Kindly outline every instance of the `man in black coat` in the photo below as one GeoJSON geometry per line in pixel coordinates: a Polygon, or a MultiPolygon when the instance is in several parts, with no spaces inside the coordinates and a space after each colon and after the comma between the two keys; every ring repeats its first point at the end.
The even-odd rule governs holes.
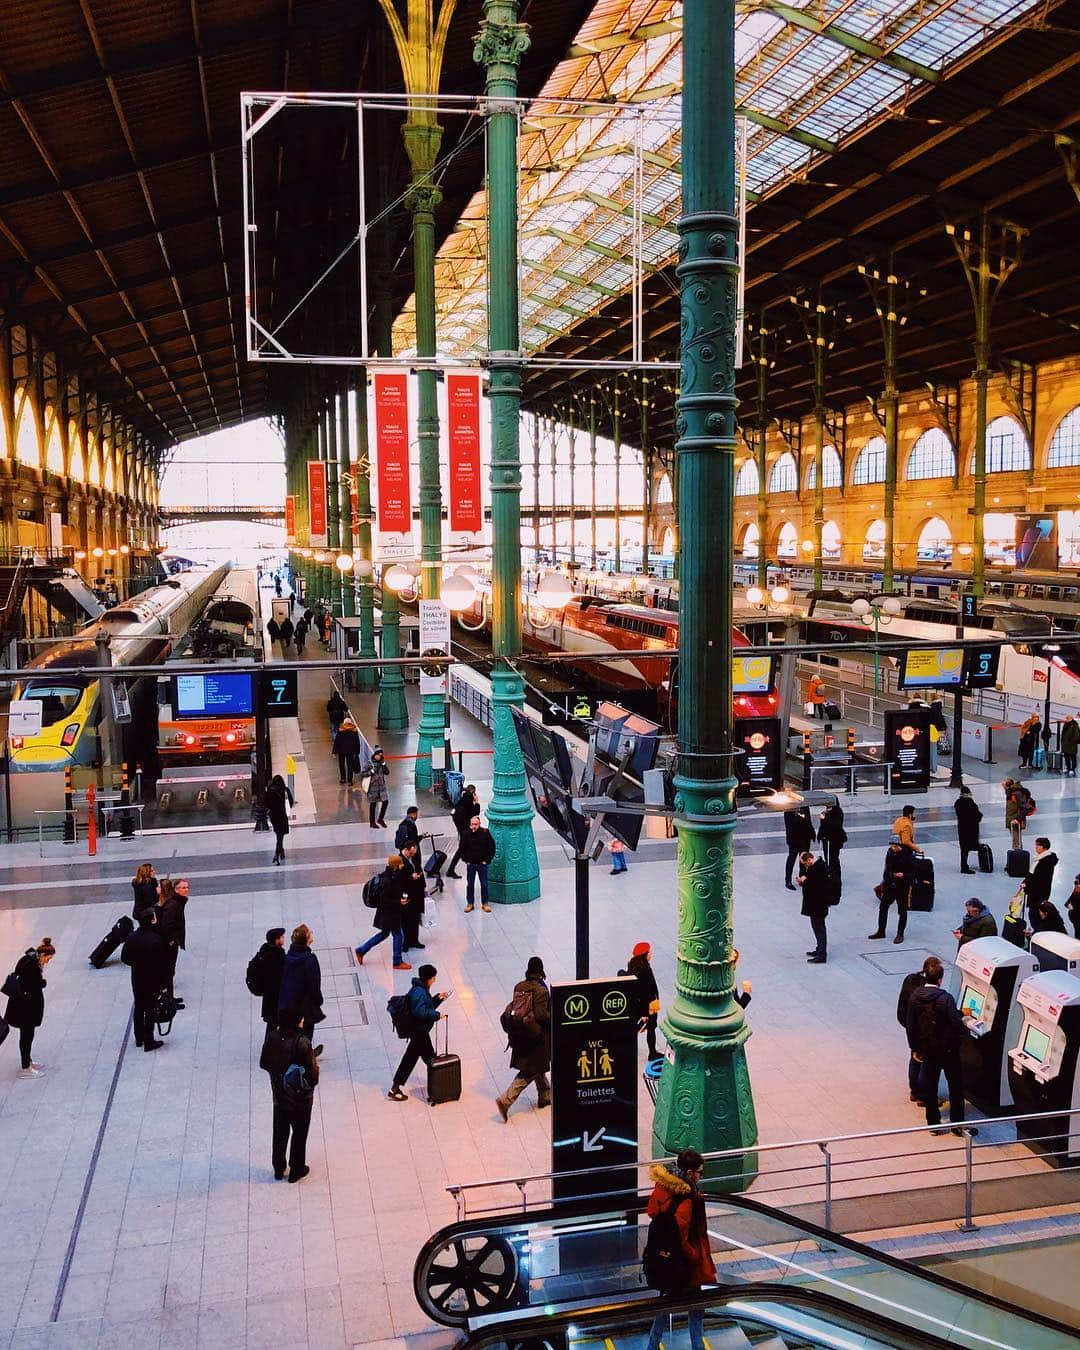
{"type": "Polygon", "coordinates": [[[295,1008],[284,1009],[278,1016],[276,1024],[268,1028],[260,1059],[260,1066],[270,1077],[273,1099],[272,1163],[275,1180],[284,1180],[288,1161],[288,1182],[297,1183],[311,1171],[306,1162],[306,1144],[309,1131],[315,1089],[319,1080],[317,1054],[295,1008]],[[298,1065],[303,1072],[304,1086],[297,1087],[285,1081],[286,1072],[298,1065]]]}
{"type": "Polygon", "coordinates": [[[814,949],[807,952],[807,962],[813,964],[824,964],[827,959],[827,937],[826,920],[832,893],[828,868],[823,859],[814,857],[812,852],[806,851],[800,857],[801,868],[798,883],[802,888],[802,899],[801,914],[809,918],[816,944],[814,949]]]}
{"type": "Polygon", "coordinates": [[[403,866],[401,874],[405,901],[402,918],[403,953],[416,949],[424,949],[425,945],[419,938],[419,930],[425,907],[426,893],[426,880],[420,857],[419,843],[407,842],[399,851],[403,866]]]}
{"type": "Polygon", "coordinates": [[[284,941],[285,928],[277,927],[266,931],[266,940],[257,953],[257,958],[262,976],[263,992],[261,999],[261,1017],[268,1027],[277,1023],[280,988],[285,961],[284,941]]]}
{"type": "Polygon", "coordinates": [[[1040,836],[1034,840],[1035,863],[1024,884],[1029,923],[1033,928],[1040,904],[1050,898],[1054,874],[1058,860],[1057,854],[1051,851],[1049,837],[1040,836]]]}
{"type": "Polygon", "coordinates": [[[793,870],[801,854],[807,850],[816,838],[809,807],[789,808],[784,814],[785,837],[787,846],[787,855],[785,869],[785,885],[787,889],[794,891],[796,887],[792,880],[793,870]]]}
{"type": "Polygon", "coordinates": [[[867,936],[873,940],[885,938],[889,907],[893,904],[897,906],[898,926],[894,944],[902,943],[904,939],[912,886],[915,878],[915,854],[910,848],[895,842],[890,844],[885,856],[880,892],[877,929],[867,936]]]}
{"type": "Polygon", "coordinates": [[[551,1087],[547,1076],[551,1061],[550,1034],[550,999],[543,962],[537,955],[528,960],[524,979],[515,985],[510,1003],[504,1011],[501,1021],[507,1033],[511,1057],[511,1065],[518,1073],[503,1094],[496,1098],[496,1104],[504,1123],[508,1118],[509,1109],[529,1084],[535,1081],[539,1108],[548,1107],[551,1101],[551,1087]]]}
{"type": "Polygon", "coordinates": [[[290,946],[285,955],[279,992],[278,1013],[295,1011],[309,1036],[317,1023],[325,1019],[321,986],[321,968],[317,955],[312,951],[314,935],[308,924],[298,924],[292,933],[290,946]]]}
{"type": "Polygon", "coordinates": [[[468,831],[461,840],[458,852],[466,865],[466,904],[464,912],[473,912],[475,884],[478,877],[480,883],[481,907],[484,912],[490,912],[488,882],[488,868],[495,855],[496,847],[494,837],[481,823],[478,815],[470,819],[468,831]]]}
{"type": "Polygon", "coordinates": [[[164,1042],[154,1038],[153,1008],[156,996],[168,983],[171,963],[167,946],[157,929],[158,913],[155,907],[142,912],[138,917],[138,928],[125,940],[121,954],[122,961],[130,967],[134,1007],[134,1036],[136,1045],[148,1052],[159,1048],[164,1042]]]}
{"type": "Polygon", "coordinates": [[[458,834],[458,847],[450,861],[446,876],[457,879],[461,876],[453,870],[461,855],[461,844],[469,830],[471,820],[481,814],[475,785],[464,786],[458,802],[452,812],[453,823],[458,834]]]}
{"type": "Polygon", "coordinates": [[[396,828],[394,844],[399,853],[409,844],[416,845],[419,849],[420,837],[417,822],[419,809],[415,806],[410,806],[407,810],[405,816],[396,828]]]}
{"type": "Polygon", "coordinates": [[[970,867],[968,861],[969,854],[974,851],[977,856],[980,843],[980,825],[982,813],[967,787],[961,786],[960,795],[954,803],[954,810],[957,822],[957,834],[961,860],[961,874],[974,874],[975,869],[970,867]]]}
{"type": "Polygon", "coordinates": [[[393,968],[401,970],[412,970],[411,964],[404,961],[402,949],[403,944],[402,927],[407,897],[405,891],[404,865],[400,855],[394,854],[387,858],[386,868],[371,881],[376,890],[373,925],[378,931],[376,935],[354,949],[357,965],[363,965],[365,957],[374,947],[388,938],[392,938],[393,968]]]}
{"type": "MultiPolygon", "coordinates": [[[[938,1125],[941,1121],[937,1087],[940,1075],[944,1072],[948,1087],[951,1124],[958,1126],[965,1118],[963,1075],[960,1047],[966,1032],[962,1017],[952,996],[940,987],[945,968],[938,958],[930,957],[923,964],[925,984],[911,992],[908,1002],[906,1027],[910,1049],[922,1066],[918,1093],[924,1103],[927,1125],[938,1125]]],[[[977,1128],[968,1127],[970,1134],[978,1134],[977,1128]]],[[[962,1135],[961,1129],[954,1128],[953,1134],[962,1135]]]]}

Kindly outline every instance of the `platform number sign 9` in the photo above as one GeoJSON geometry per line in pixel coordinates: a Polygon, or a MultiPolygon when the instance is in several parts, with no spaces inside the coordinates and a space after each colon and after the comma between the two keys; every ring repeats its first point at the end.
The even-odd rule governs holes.
{"type": "Polygon", "coordinates": [[[263,716],[271,718],[294,717],[298,715],[297,673],[293,671],[272,672],[262,671],[259,678],[260,703],[263,716]]]}

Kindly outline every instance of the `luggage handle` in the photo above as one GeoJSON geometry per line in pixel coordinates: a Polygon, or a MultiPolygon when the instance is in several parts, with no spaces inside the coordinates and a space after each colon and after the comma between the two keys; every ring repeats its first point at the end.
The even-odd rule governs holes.
{"type": "MultiPolygon", "coordinates": [[[[444,1043],[444,1054],[449,1054],[448,1014],[442,1014],[439,1020],[443,1021],[445,1034],[444,1043]]],[[[438,1033],[436,1030],[436,1054],[438,1054],[438,1033]]]]}

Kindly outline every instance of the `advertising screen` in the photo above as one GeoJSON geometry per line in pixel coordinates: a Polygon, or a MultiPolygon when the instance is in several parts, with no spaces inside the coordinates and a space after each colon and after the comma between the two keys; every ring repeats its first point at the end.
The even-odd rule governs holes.
{"type": "Polygon", "coordinates": [[[962,648],[923,648],[909,650],[903,654],[900,672],[900,687],[904,689],[941,688],[957,687],[963,684],[964,672],[964,652],[962,648]]]}
{"type": "Polygon", "coordinates": [[[1048,570],[1056,570],[1058,566],[1057,521],[1054,514],[1016,513],[1015,557],[1017,568],[1048,570]]]}
{"type": "Polygon", "coordinates": [[[985,1002],[985,993],[965,983],[961,989],[960,1008],[962,1016],[969,1017],[976,1021],[980,1020],[982,1016],[985,1002]]]}
{"type": "Polygon", "coordinates": [[[929,708],[924,707],[902,710],[887,710],[885,714],[885,753],[890,765],[890,784],[892,792],[924,792],[928,790],[930,777],[929,762],[929,708]]]}
{"type": "Polygon", "coordinates": [[[1050,1038],[1048,1034],[1029,1024],[1026,1030],[1022,1047],[1024,1053],[1040,1064],[1044,1063],[1048,1055],[1050,1046],[1050,1038]]]}
{"type": "Polygon", "coordinates": [[[771,690],[774,682],[773,673],[774,658],[767,656],[733,656],[733,693],[746,695],[765,694],[771,690]]]}
{"type": "Polygon", "coordinates": [[[735,724],[736,747],[744,752],[736,757],[736,770],[742,786],[747,789],[776,789],[783,785],[783,758],[781,752],[781,722],[779,718],[738,718],[735,724]]]}
{"type": "Polygon", "coordinates": [[[249,717],[254,715],[254,708],[251,675],[234,673],[207,673],[176,676],[176,718],[249,717]]]}

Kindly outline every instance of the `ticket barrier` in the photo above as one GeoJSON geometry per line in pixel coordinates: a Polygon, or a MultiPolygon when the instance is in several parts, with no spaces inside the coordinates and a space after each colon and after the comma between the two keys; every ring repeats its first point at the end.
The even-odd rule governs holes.
{"type": "Polygon", "coordinates": [[[1035,972],[1035,957],[1002,938],[994,936],[976,939],[962,946],[955,957],[961,984],[955,998],[969,1033],[960,1046],[966,1098],[976,1107],[988,1115],[1011,1110],[1013,1102],[1009,1084],[1007,1049],[1015,1044],[1023,1016],[1016,1000],[1022,983],[1035,972]]]}
{"type": "Polygon", "coordinates": [[[1008,1078],[1018,1115],[1059,1111],[1077,1114],[1017,1123],[1017,1137],[1037,1151],[1046,1152],[1053,1165],[1064,1166],[1080,1163],[1080,985],[1080,978],[1058,971],[1042,971],[1023,981],[1017,998],[1024,1017],[1015,1046],[1008,1051],[1008,1078]]]}
{"type": "Polygon", "coordinates": [[[1060,971],[1080,978],[1080,939],[1054,932],[1043,932],[1032,936],[1029,944],[1031,953],[1035,960],[1037,971],[1060,971]]]}

